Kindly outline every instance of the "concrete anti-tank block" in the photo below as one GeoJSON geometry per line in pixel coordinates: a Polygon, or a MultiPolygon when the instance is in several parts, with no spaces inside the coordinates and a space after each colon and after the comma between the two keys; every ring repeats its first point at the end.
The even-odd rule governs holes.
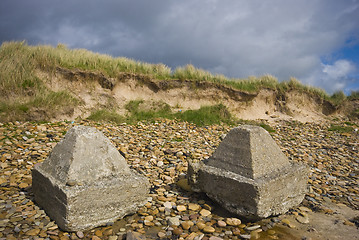
{"type": "Polygon", "coordinates": [[[188,172],[188,178],[193,190],[199,192],[204,192],[211,198],[218,202],[225,208],[231,212],[249,218],[256,219],[284,213],[293,207],[301,203],[305,195],[308,175],[308,168],[301,164],[289,162],[287,158],[276,144],[267,131],[260,127],[245,125],[231,130],[224,139],[210,158],[202,162],[190,162],[188,172]]]}
{"type": "Polygon", "coordinates": [[[58,143],[45,161],[36,165],[32,171],[32,187],[36,203],[43,208],[46,212],[58,225],[62,229],[66,231],[75,231],[88,229],[108,223],[134,212],[141,206],[146,203],[149,191],[149,183],[147,179],[135,171],[129,168],[124,158],[101,132],[92,127],[76,126],[69,130],[62,141],[58,143]]]}

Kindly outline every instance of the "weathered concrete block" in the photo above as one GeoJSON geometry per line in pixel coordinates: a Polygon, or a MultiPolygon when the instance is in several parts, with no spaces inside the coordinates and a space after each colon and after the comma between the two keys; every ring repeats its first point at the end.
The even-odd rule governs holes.
{"type": "Polygon", "coordinates": [[[62,229],[66,231],[74,231],[83,230],[106,224],[136,211],[138,207],[146,203],[149,190],[149,183],[147,179],[129,168],[124,158],[104,135],[93,127],[77,126],[69,130],[63,140],[56,145],[48,158],[42,163],[37,164],[32,171],[32,188],[35,196],[35,200],[58,225],[62,229]]]}
{"type": "Polygon", "coordinates": [[[225,208],[231,212],[249,218],[257,219],[284,213],[293,207],[301,203],[305,195],[308,172],[308,168],[301,164],[289,162],[287,158],[276,144],[267,131],[260,127],[247,125],[232,129],[221,143],[212,156],[208,159],[202,162],[190,162],[188,172],[188,178],[193,190],[199,192],[204,192],[211,198],[218,202],[225,208]]]}

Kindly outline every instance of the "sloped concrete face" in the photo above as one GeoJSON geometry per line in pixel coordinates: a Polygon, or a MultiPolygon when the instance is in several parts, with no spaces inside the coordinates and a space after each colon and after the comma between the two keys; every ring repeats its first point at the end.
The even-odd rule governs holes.
{"type": "Polygon", "coordinates": [[[188,172],[189,181],[194,191],[200,192],[204,192],[211,198],[218,202],[225,208],[231,212],[249,218],[256,219],[284,213],[293,207],[301,203],[305,195],[308,172],[308,168],[301,164],[291,163],[281,151],[269,134],[263,128],[255,126],[241,126],[230,131],[211,157],[203,162],[190,162],[188,172]]]}
{"type": "Polygon", "coordinates": [[[69,130],[64,139],[55,146],[48,159],[41,163],[36,165],[32,171],[33,182],[32,187],[35,197],[36,203],[42,207],[52,219],[56,221],[60,228],[66,231],[75,231],[88,229],[111,222],[126,215],[134,212],[141,206],[146,203],[149,190],[149,183],[147,179],[128,167],[127,163],[123,157],[103,134],[94,128],[82,126],[76,126],[69,130]]]}

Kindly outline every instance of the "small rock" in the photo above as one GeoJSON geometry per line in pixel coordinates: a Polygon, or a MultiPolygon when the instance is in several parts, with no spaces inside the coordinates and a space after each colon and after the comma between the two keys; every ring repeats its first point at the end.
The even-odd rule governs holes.
{"type": "Polygon", "coordinates": [[[291,224],[290,223],[289,219],[282,219],[282,223],[286,224],[287,225],[291,224]]]}
{"type": "Polygon", "coordinates": [[[251,239],[251,235],[243,234],[238,235],[243,239],[251,239]]]}
{"type": "Polygon", "coordinates": [[[189,209],[195,211],[199,210],[200,206],[198,204],[190,203],[189,202],[188,207],[189,209]]]}
{"type": "Polygon", "coordinates": [[[270,230],[267,231],[268,235],[274,235],[276,233],[275,230],[270,229],[270,230]]]}
{"type": "Polygon", "coordinates": [[[103,235],[102,231],[99,229],[95,231],[95,235],[99,237],[102,237],[103,235]]]}
{"type": "Polygon", "coordinates": [[[186,211],[186,207],[183,205],[178,205],[177,207],[177,211],[182,212],[182,211],[186,211]]]}
{"type": "Polygon", "coordinates": [[[179,217],[169,217],[167,221],[168,221],[168,225],[171,226],[178,226],[180,225],[180,221],[179,217]]]}
{"type": "Polygon", "coordinates": [[[218,226],[221,227],[226,227],[227,224],[225,224],[227,223],[221,220],[220,219],[217,223],[218,226]]]}
{"type": "Polygon", "coordinates": [[[84,233],[81,231],[77,231],[76,233],[77,237],[81,239],[84,238],[84,233]]]}
{"type": "Polygon", "coordinates": [[[165,238],[166,237],[166,233],[160,232],[158,232],[157,236],[160,238],[165,238]]]}
{"type": "Polygon", "coordinates": [[[180,228],[176,228],[171,232],[175,235],[181,235],[183,232],[184,231],[180,228]]]}
{"type": "Polygon", "coordinates": [[[213,236],[212,236],[208,239],[211,240],[222,240],[224,239],[219,237],[213,236]]]}
{"type": "Polygon", "coordinates": [[[241,220],[236,218],[227,218],[226,220],[226,224],[232,226],[239,226],[241,224],[241,220]]]}
{"type": "Polygon", "coordinates": [[[28,187],[28,184],[23,182],[24,183],[21,183],[20,182],[19,187],[23,189],[28,187]]]}
{"type": "Polygon", "coordinates": [[[309,223],[309,221],[308,217],[298,215],[296,218],[296,220],[300,223],[305,224],[309,223]]]}
{"type": "Polygon", "coordinates": [[[22,230],[17,226],[15,226],[14,231],[14,232],[18,233],[22,230]]]}
{"type": "Polygon", "coordinates": [[[191,228],[191,226],[195,225],[192,223],[194,222],[188,221],[183,221],[181,224],[182,228],[185,230],[187,230],[191,228]]]}
{"type": "Polygon", "coordinates": [[[35,236],[39,234],[40,233],[40,229],[32,229],[28,231],[27,230],[26,235],[32,236],[35,236]]]}
{"type": "Polygon", "coordinates": [[[166,208],[167,208],[171,209],[172,207],[172,202],[166,202],[162,205],[166,208]]]}
{"type": "Polygon", "coordinates": [[[312,210],[306,207],[302,206],[298,208],[300,209],[300,210],[304,212],[312,212],[312,210]]]}
{"type": "Polygon", "coordinates": [[[199,229],[201,230],[205,228],[207,225],[202,222],[198,222],[196,225],[198,228],[199,229]]]}
{"type": "Polygon", "coordinates": [[[283,219],[282,222],[284,224],[291,228],[295,228],[295,226],[288,220],[290,219],[283,219]]]}
{"type": "Polygon", "coordinates": [[[210,226],[206,226],[203,228],[203,232],[207,233],[211,233],[215,232],[215,228],[214,228],[210,226]]]}
{"type": "Polygon", "coordinates": [[[67,186],[74,186],[78,183],[74,180],[68,180],[66,183],[67,186]]]}
{"type": "Polygon", "coordinates": [[[255,230],[260,228],[260,225],[256,225],[252,226],[246,227],[246,230],[251,231],[255,230]]]}
{"type": "Polygon", "coordinates": [[[208,210],[204,209],[203,208],[200,212],[201,215],[205,217],[211,215],[211,212],[208,210]]]}
{"type": "Polygon", "coordinates": [[[126,240],[145,240],[146,238],[146,237],[142,235],[142,234],[138,232],[133,232],[131,231],[127,233],[126,240]]]}

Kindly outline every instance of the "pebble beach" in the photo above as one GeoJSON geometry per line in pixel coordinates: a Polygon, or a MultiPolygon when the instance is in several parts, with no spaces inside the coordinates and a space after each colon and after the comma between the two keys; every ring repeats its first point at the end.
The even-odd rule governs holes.
{"type": "MultiPolygon", "coordinates": [[[[101,123],[89,121],[67,121],[46,123],[18,122],[0,123],[0,239],[95,239],[191,239],[195,240],[246,239],[286,239],[286,231],[304,226],[310,229],[313,214],[318,213],[327,216],[334,216],[337,208],[345,208],[354,213],[353,217],[344,217],[336,219],[337,226],[355,234],[359,226],[359,215],[354,216],[359,209],[359,132],[356,124],[350,132],[330,131],[330,122],[314,123],[302,123],[290,121],[280,121],[270,124],[274,131],[270,133],[285,155],[292,161],[301,162],[309,166],[308,191],[301,205],[285,214],[253,222],[231,214],[223,209],[204,194],[192,192],[186,178],[188,160],[201,161],[210,157],[225,135],[234,126],[218,125],[199,127],[190,123],[173,120],[158,120],[150,122],[140,122],[136,124],[121,124],[101,123]],[[151,186],[148,202],[135,213],[101,227],[85,231],[71,232],[64,232],[36,205],[31,188],[31,170],[35,164],[44,161],[49,155],[52,149],[73,125],[92,126],[103,132],[125,158],[129,166],[149,179],[151,186]]],[[[302,232],[296,239],[313,239],[302,232]]]]}

